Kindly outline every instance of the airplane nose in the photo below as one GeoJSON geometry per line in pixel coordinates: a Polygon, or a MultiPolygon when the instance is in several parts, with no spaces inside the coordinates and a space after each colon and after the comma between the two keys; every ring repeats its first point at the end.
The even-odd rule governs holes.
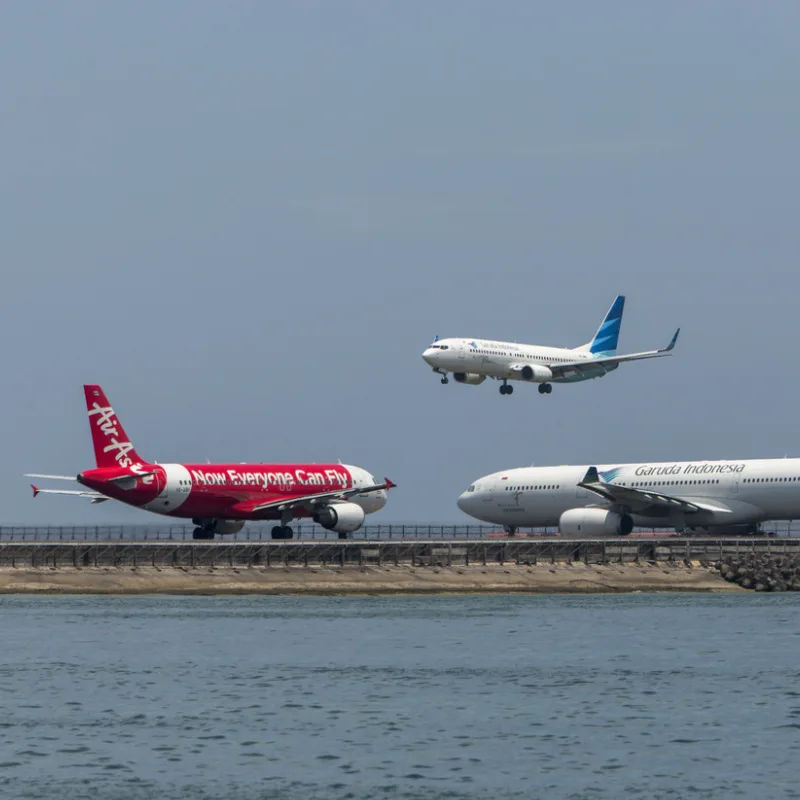
{"type": "Polygon", "coordinates": [[[464,492],[458,497],[457,502],[458,508],[466,513],[470,513],[470,502],[471,498],[468,492],[464,492]]]}
{"type": "Polygon", "coordinates": [[[434,365],[436,359],[437,351],[432,348],[427,348],[422,355],[423,360],[430,365],[434,365]]]}

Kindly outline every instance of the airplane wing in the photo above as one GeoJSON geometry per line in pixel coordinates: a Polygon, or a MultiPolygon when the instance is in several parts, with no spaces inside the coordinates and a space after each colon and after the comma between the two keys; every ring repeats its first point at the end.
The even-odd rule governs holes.
{"type": "Polygon", "coordinates": [[[679,509],[689,513],[695,513],[699,511],[730,512],[727,508],[709,503],[700,503],[688,501],[655,491],[622,486],[602,481],[599,476],[596,467],[592,466],[587,471],[585,475],[577,485],[609,501],[627,507],[633,512],[640,512],[651,508],[672,509],[679,509]]]}
{"type": "Polygon", "coordinates": [[[100,503],[111,499],[100,493],[92,491],[70,490],[65,490],[43,489],[31,484],[34,499],[40,493],[77,496],[89,498],[94,503],[100,503]]]}
{"type": "Polygon", "coordinates": [[[608,357],[548,365],[554,376],[565,377],[572,376],[599,366],[603,367],[616,365],[624,362],[669,356],[675,345],[680,332],[680,327],[673,336],[669,344],[664,348],[656,350],[617,356],[608,357]]]}
{"type": "Polygon", "coordinates": [[[365,487],[355,487],[348,489],[327,491],[301,497],[268,501],[249,500],[238,503],[230,509],[240,512],[253,513],[272,510],[277,511],[284,511],[300,507],[319,505],[328,502],[345,501],[354,496],[380,490],[393,488],[397,485],[385,478],[383,483],[365,487]]]}

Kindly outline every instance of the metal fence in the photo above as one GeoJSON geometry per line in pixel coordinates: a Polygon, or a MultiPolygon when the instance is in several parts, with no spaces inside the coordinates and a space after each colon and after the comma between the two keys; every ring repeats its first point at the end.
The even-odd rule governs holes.
{"type": "Polygon", "coordinates": [[[800,551],[800,537],[758,537],[722,539],[673,538],[580,540],[558,539],[435,541],[431,542],[407,540],[361,542],[285,541],[267,543],[227,541],[213,542],[36,542],[0,542],[0,567],[7,568],[176,568],[180,569],[256,567],[260,568],[374,566],[408,565],[422,567],[478,566],[492,564],[528,565],[566,563],[586,564],[712,562],[727,555],[737,556],[748,553],[759,553],[769,556],[797,555],[800,551]]]}
{"type": "MultiPolygon", "coordinates": [[[[165,525],[152,525],[48,526],[0,526],[0,541],[62,542],[167,541],[191,541],[194,526],[181,524],[165,525]]],[[[501,527],[489,525],[433,525],[411,523],[407,524],[368,524],[348,537],[355,540],[404,540],[490,539],[506,536],[501,527]]],[[[243,542],[271,541],[272,524],[248,524],[237,534],[216,537],[220,540],[243,542]]],[[[337,540],[338,535],[311,523],[293,525],[295,539],[304,540],[337,540]]],[[[800,521],[764,523],[761,532],[782,537],[800,537],[800,521]]],[[[516,536],[520,538],[558,536],[558,528],[544,528],[522,528],[516,536]]],[[[674,531],[639,528],[631,536],[671,535],[674,531]]]]}

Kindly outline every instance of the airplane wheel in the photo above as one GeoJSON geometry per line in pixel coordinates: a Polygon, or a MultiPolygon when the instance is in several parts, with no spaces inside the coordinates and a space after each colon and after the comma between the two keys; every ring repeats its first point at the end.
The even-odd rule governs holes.
{"type": "Polygon", "coordinates": [[[349,538],[347,533],[346,532],[344,533],[339,533],[338,535],[338,539],[345,539],[345,540],[349,538]]]}
{"type": "Polygon", "coordinates": [[[287,526],[283,528],[283,538],[288,539],[292,539],[294,535],[292,528],[288,526],[287,526]]]}
{"type": "Polygon", "coordinates": [[[552,393],[552,385],[550,384],[546,384],[546,394],[548,394],[552,393]]]}
{"type": "Polygon", "coordinates": [[[509,537],[511,537],[515,536],[517,531],[516,527],[510,526],[506,526],[504,529],[506,533],[509,537]]]}
{"type": "Polygon", "coordinates": [[[507,385],[506,388],[506,394],[509,395],[513,394],[514,388],[512,385],[507,385]]]}
{"type": "Polygon", "coordinates": [[[209,540],[214,538],[214,533],[205,531],[202,527],[198,527],[194,529],[192,536],[193,540],[209,540]]]}
{"type": "Polygon", "coordinates": [[[449,383],[449,379],[446,377],[442,377],[441,382],[444,386],[445,385],[449,383]]]}
{"type": "Polygon", "coordinates": [[[273,540],[284,539],[283,532],[283,528],[279,526],[274,526],[271,532],[271,537],[273,540]]]}
{"type": "Polygon", "coordinates": [[[504,384],[500,387],[499,391],[501,395],[505,395],[509,393],[509,391],[508,391],[511,387],[505,384],[504,384]]]}
{"type": "Polygon", "coordinates": [[[547,384],[542,383],[544,384],[539,384],[538,388],[539,394],[543,395],[547,393],[547,384]]]}

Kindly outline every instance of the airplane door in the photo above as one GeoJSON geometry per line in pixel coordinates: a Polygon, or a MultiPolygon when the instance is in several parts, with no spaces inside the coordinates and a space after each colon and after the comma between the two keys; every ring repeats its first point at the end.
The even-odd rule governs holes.
{"type": "Polygon", "coordinates": [[[731,489],[732,494],[736,494],[739,490],[740,478],[738,472],[734,476],[732,484],[731,489]]]}
{"type": "Polygon", "coordinates": [[[457,346],[457,356],[459,360],[464,360],[466,355],[466,349],[462,341],[457,346]]]}

